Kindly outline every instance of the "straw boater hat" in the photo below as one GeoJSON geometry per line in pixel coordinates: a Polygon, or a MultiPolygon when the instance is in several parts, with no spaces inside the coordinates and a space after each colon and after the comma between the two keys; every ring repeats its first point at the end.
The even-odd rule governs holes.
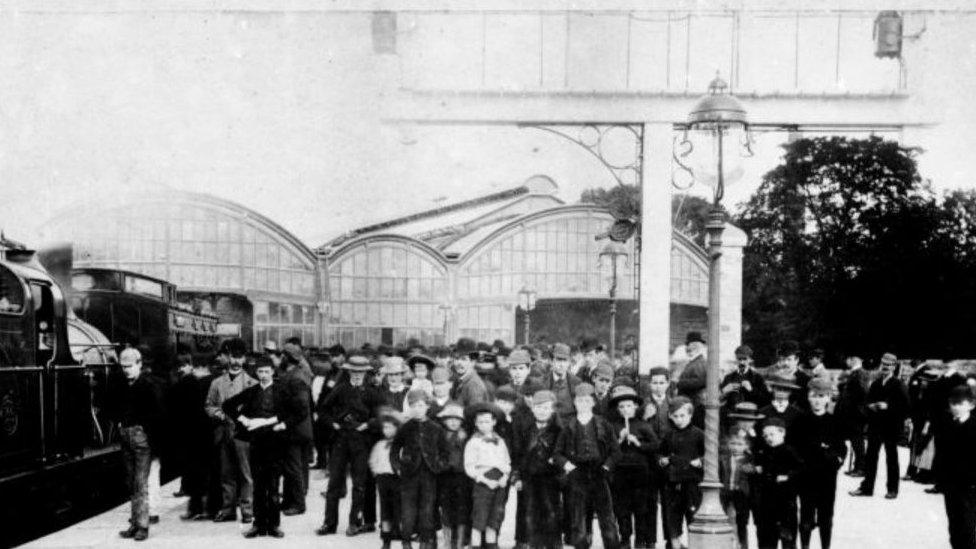
{"type": "Polygon", "coordinates": [[[630,400],[634,402],[638,408],[644,403],[632,387],[625,385],[619,385],[614,387],[611,393],[611,396],[608,402],[608,407],[615,408],[621,402],[625,400],[630,400]]]}
{"type": "Polygon", "coordinates": [[[384,357],[382,361],[384,365],[380,370],[380,374],[384,375],[401,374],[405,373],[406,369],[402,358],[398,356],[391,357],[384,357]]]}
{"type": "Polygon", "coordinates": [[[760,420],[765,419],[765,415],[758,412],[758,408],[756,404],[752,402],[747,401],[737,403],[733,411],[728,414],[728,417],[732,419],[737,419],[760,420]]]}
{"type": "Polygon", "coordinates": [[[364,373],[372,370],[369,359],[360,355],[356,355],[350,357],[342,367],[342,369],[354,372],[359,372],[364,373]]]}
{"type": "Polygon", "coordinates": [[[783,389],[791,391],[801,388],[795,382],[793,378],[789,376],[785,376],[781,374],[776,374],[767,380],[767,384],[771,390],[778,389],[783,389]]]}

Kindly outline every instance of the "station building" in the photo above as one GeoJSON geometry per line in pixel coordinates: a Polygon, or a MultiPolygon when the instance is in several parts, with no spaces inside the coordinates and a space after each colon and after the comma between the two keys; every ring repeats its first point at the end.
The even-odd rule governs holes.
{"type": "MultiPolygon", "coordinates": [[[[606,209],[592,204],[565,204],[557,195],[558,185],[546,176],[536,176],[508,190],[363,227],[337,236],[312,250],[280,225],[239,204],[204,194],[173,191],[127,197],[118,206],[75,210],[52,221],[48,240],[72,242],[74,266],[125,269],[171,281],[178,286],[181,300],[221,316],[221,334],[242,336],[257,349],[266,341],[298,336],[308,345],[402,344],[412,337],[427,345],[443,345],[463,336],[489,342],[500,339],[511,345],[525,341],[525,318],[519,292],[527,288],[536,291],[535,308],[529,313],[530,341],[578,341],[583,337],[609,341],[609,290],[613,270],[599,255],[607,241],[597,239],[613,221],[606,209]]],[[[689,330],[705,330],[707,319],[708,277],[705,251],[677,230],[671,234],[670,346],[679,345],[689,330]]],[[[627,245],[628,257],[617,261],[617,345],[629,335],[638,336],[639,320],[635,273],[637,257],[632,239],[627,245]]],[[[729,310],[739,312],[742,294],[732,295],[729,310]]],[[[731,263],[729,276],[740,276],[741,263],[731,263]]]]}

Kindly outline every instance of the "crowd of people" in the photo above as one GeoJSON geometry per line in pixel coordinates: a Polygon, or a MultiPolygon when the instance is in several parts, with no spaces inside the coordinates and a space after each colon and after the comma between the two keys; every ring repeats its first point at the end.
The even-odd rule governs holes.
{"type": "MultiPolygon", "coordinates": [[[[243,340],[226,340],[213,363],[196,363],[184,348],[178,355],[180,378],[165,390],[145,370],[139,351],[129,348],[119,356],[126,379],[113,400],[133,492],[130,525],[122,537],[145,540],[155,511],[151,492],[158,489],[158,455],[170,454],[182,477],[181,494],[189,498],[183,519],[252,522],[244,537],[283,537],[280,516],[306,513],[310,466],[326,469],[325,512],[318,536],[336,535],[340,530],[339,503],[349,497],[345,536],[377,532],[384,549],[397,540],[407,549],[496,548],[503,521],[514,521],[516,549],[589,548],[595,519],[605,549],[657,547],[659,524],[665,547],[677,549],[702,500],[707,347],[700,333],[692,332],[671,364],[639,373],[631,359],[611,359],[600,345],[572,348],[565,344],[508,348],[500,340],[488,346],[463,337],[446,350],[421,347],[305,350],[299,340],[266,344],[262,356],[249,357],[243,340]],[[515,498],[516,516],[505,517],[509,498],[515,498]]],[[[864,477],[852,496],[873,495],[880,451],[886,450],[886,498],[898,497],[900,474],[897,448],[910,415],[913,421],[911,478],[936,483],[930,491],[944,493],[952,548],[975,547],[976,531],[976,423],[971,379],[957,370],[912,376],[906,388],[895,355],[886,352],[871,370],[853,355],[839,377],[823,366],[823,353],[814,349],[803,365],[798,344],[784,341],[775,364],[758,370],[746,345],[735,350],[736,363],[721,380],[720,499],[734,525],[738,546],[748,548],[750,519],[760,548],[809,546],[815,529],[822,548],[830,548],[838,474],[851,452],[850,475],[864,477]],[[921,390],[925,386],[924,413],[918,414],[921,390]]]]}

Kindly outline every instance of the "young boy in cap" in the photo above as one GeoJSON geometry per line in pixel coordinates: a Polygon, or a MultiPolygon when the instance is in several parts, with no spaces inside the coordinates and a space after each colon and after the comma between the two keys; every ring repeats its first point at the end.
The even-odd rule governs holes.
{"type": "Polygon", "coordinates": [[[483,403],[475,406],[472,412],[477,433],[469,440],[464,452],[464,470],[473,483],[472,492],[471,535],[472,547],[481,547],[485,549],[497,549],[497,536],[504,518],[508,481],[511,471],[510,455],[505,440],[494,431],[500,411],[492,403],[483,403]]]}
{"type": "Polygon", "coordinates": [[[617,520],[622,548],[629,548],[632,534],[635,549],[649,548],[653,546],[652,534],[656,529],[656,497],[651,484],[651,462],[660,444],[651,426],[636,416],[643,401],[634,389],[625,385],[617,385],[612,391],[608,402],[611,424],[621,450],[620,457],[613,471],[611,492],[613,497],[614,511],[617,520]]]}
{"type": "MultiPolygon", "coordinates": [[[[802,415],[803,411],[795,401],[794,392],[800,390],[800,386],[793,382],[790,377],[775,375],[767,381],[772,394],[772,400],[770,404],[760,409],[759,413],[765,416],[766,420],[776,418],[783,421],[789,438],[788,442],[792,444],[795,433],[792,429],[793,424],[802,415]]],[[[805,395],[802,401],[806,402],[805,395]]]]}
{"type": "Polygon", "coordinates": [[[787,425],[781,417],[767,418],[763,426],[764,447],[757,456],[756,465],[757,483],[762,494],[760,511],[757,515],[758,539],[760,548],[775,548],[779,543],[785,549],[795,547],[797,527],[797,483],[801,470],[802,462],[793,447],[785,443],[787,432],[787,425]]]}
{"type": "Polygon", "coordinates": [[[609,360],[603,360],[592,371],[590,375],[591,381],[594,387],[594,394],[596,401],[596,405],[593,412],[606,418],[608,412],[614,408],[609,405],[610,395],[610,387],[614,380],[614,371],[609,360]]]}
{"type": "Polygon", "coordinates": [[[814,377],[808,385],[808,397],[810,411],[802,415],[795,424],[797,448],[804,465],[804,470],[799,480],[800,516],[799,530],[802,549],[809,549],[813,528],[818,527],[822,549],[829,549],[831,544],[832,524],[836,491],[837,472],[846,458],[846,445],[842,436],[842,427],[833,414],[826,410],[834,387],[826,378],[814,377]]]}
{"type": "Polygon", "coordinates": [[[369,468],[375,479],[380,502],[381,533],[382,549],[389,549],[400,522],[400,492],[399,479],[393,470],[390,457],[392,442],[401,424],[400,413],[390,409],[380,414],[380,421],[383,438],[373,446],[369,459],[369,468]]]}
{"type": "Polygon", "coordinates": [[[702,430],[693,424],[694,406],[687,397],[680,396],[673,399],[670,417],[674,427],[662,441],[658,463],[665,468],[666,480],[665,496],[668,527],[673,548],[681,547],[680,537],[683,533],[685,521],[690,523],[701,502],[702,495],[699,486],[703,478],[704,434],[702,430]]]}
{"type": "Polygon", "coordinates": [[[720,456],[719,470],[722,486],[720,498],[726,513],[736,525],[738,549],[748,549],[748,524],[750,516],[756,508],[753,504],[754,496],[750,479],[755,470],[747,431],[740,427],[733,427],[726,436],[720,456]]]}
{"type": "Polygon", "coordinates": [[[435,537],[436,529],[437,475],[442,472],[449,453],[446,437],[443,428],[428,419],[429,398],[423,389],[415,389],[408,392],[407,399],[411,417],[401,428],[395,437],[391,446],[391,466],[401,479],[401,532],[404,549],[411,549],[413,535],[418,534],[421,549],[433,549],[436,545],[435,537]]]}
{"type": "Polygon", "coordinates": [[[527,542],[535,549],[554,549],[561,548],[559,517],[562,516],[560,499],[559,470],[554,464],[553,457],[560,431],[560,427],[554,416],[556,397],[549,390],[540,390],[532,396],[532,420],[516,424],[516,431],[512,477],[515,488],[521,495],[518,514],[525,517],[525,538],[516,542],[527,542]]]}
{"type": "Polygon", "coordinates": [[[574,402],[575,389],[581,383],[580,379],[569,373],[570,348],[566,345],[561,343],[556,343],[553,347],[551,368],[541,381],[542,388],[551,391],[556,397],[556,412],[559,419],[565,423],[570,422],[575,415],[574,402]]]}
{"type": "Polygon", "coordinates": [[[444,469],[438,476],[438,506],[442,523],[445,549],[459,549],[463,544],[470,521],[471,481],[466,475],[464,467],[464,449],[469,437],[463,426],[464,420],[464,410],[457,402],[448,402],[438,414],[437,418],[442,424],[446,432],[448,455],[444,469]]]}
{"type": "Polygon", "coordinates": [[[566,423],[558,439],[554,459],[556,465],[566,471],[571,512],[572,544],[576,549],[586,549],[590,546],[587,537],[587,518],[589,509],[593,509],[597,515],[604,549],[618,549],[621,545],[613,511],[608,478],[619,456],[620,451],[615,435],[606,420],[593,414],[595,402],[593,385],[581,382],[575,389],[573,404],[576,412],[574,418],[566,423]]]}
{"type": "Polygon", "coordinates": [[[949,405],[951,417],[935,434],[936,462],[935,472],[938,477],[937,481],[942,486],[948,524],[949,538],[952,549],[971,549],[976,546],[974,539],[976,533],[976,470],[973,466],[976,461],[976,418],[972,413],[974,406],[974,396],[970,385],[962,385],[952,389],[949,394],[949,405]]]}
{"type": "Polygon", "coordinates": [[[476,370],[475,365],[480,355],[474,341],[468,338],[460,338],[453,351],[453,366],[455,373],[456,381],[452,397],[466,408],[475,404],[490,401],[489,392],[487,386],[476,370]]]}

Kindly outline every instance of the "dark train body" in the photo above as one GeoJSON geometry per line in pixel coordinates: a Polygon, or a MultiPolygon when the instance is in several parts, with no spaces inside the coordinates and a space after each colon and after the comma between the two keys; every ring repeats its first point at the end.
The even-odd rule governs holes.
{"type": "Polygon", "coordinates": [[[103,269],[79,269],[55,278],[26,250],[0,245],[0,395],[0,533],[0,547],[13,546],[96,514],[122,502],[127,493],[112,419],[104,416],[109,385],[122,378],[114,357],[116,348],[130,343],[148,347],[155,375],[165,382],[170,376],[177,343],[186,343],[198,355],[211,354],[217,343],[216,316],[191,312],[175,304],[176,288],[167,282],[127,272],[103,269]],[[64,284],[66,280],[79,283],[77,289],[64,284]],[[106,283],[85,285],[96,278],[106,283]]]}

